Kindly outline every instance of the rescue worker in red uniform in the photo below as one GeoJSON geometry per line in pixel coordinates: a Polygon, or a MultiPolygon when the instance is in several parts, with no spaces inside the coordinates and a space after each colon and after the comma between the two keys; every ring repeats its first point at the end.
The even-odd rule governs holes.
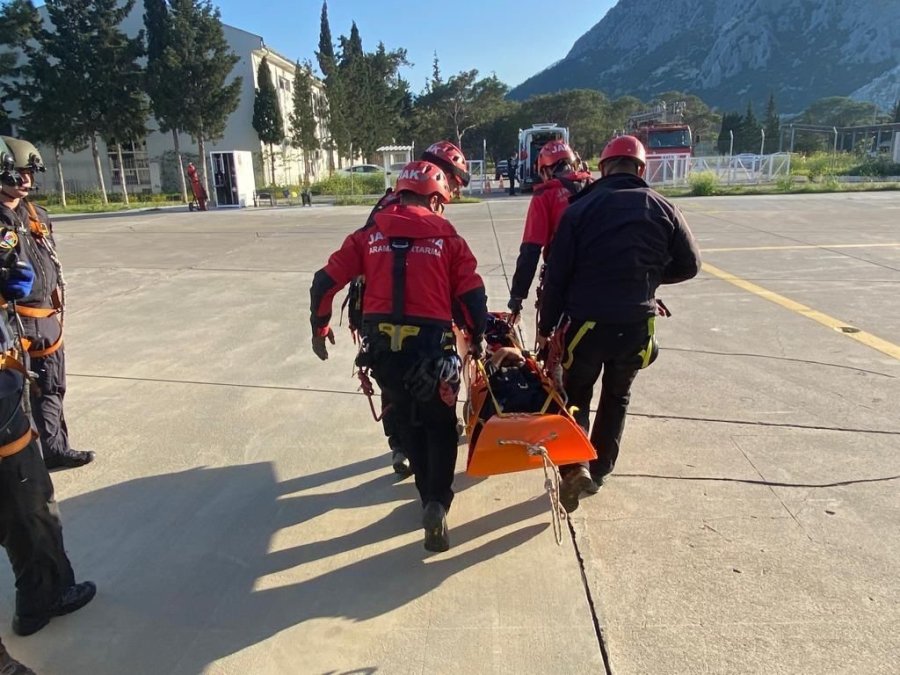
{"type": "MultiPolygon", "coordinates": [[[[0,544],[5,548],[14,572],[16,589],[15,610],[12,627],[18,635],[27,636],[41,630],[52,618],[78,610],[94,597],[97,587],[91,582],[75,583],[73,570],[65,551],[58,510],[53,495],[53,486],[42,456],[37,437],[23,404],[26,399],[26,377],[30,365],[23,351],[24,344],[16,329],[15,303],[31,296],[36,275],[31,265],[18,257],[19,234],[14,229],[0,228],[0,301],[5,307],[0,313],[0,544]]],[[[4,146],[0,140],[0,181],[15,182],[20,178],[4,146]]],[[[11,659],[0,642],[0,672],[25,674],[32,672],[11,659]]]]}
{"type": "MultiPolygon", "coordinates": [[[[458,194],[461,188],[469,186],[470,178],[466,159],[459,147],[448,141],[443,140],[434,143],[423,152],[420,159],[431,163],[439,167],[447,178],[451,193],[458,194]]],[[[391,452],[391,461],[393,469],[399,476],[406,477],[412,474],[407,455],[403,448],[395,419],[394,409],[390,404],[390,397],[381,391],[382,422],[384,433],[387,438],[391,452]]],[[[364,227],[371,227],[374,223],[374,216],[388,206],[399,203],[399,193],[389,188],[386,193],[373,208],[364,227]]],[[[360,278],[353,282],[350,301],[351,311],[351,329],[356,330],[360,327],[354,325],[353,308],[358,302],[357,298],[362,292],[364,280],[360,278]]]]}
{"type": "Polygon", "coordinates": [[[330,324],[333,296],[356,277],[365,276],[366,287],[362,302],[362,327],[363,347],[356,365],[370,368],[381,390],[387,394],[403,448],[408,454],[423,507],[424,546],[428,551],[445,551],[450,547],[446,516],[453,498],[452,485],[457,455],[456,398],[460,381],[460,363],[452,327],[456,315],[473,338],[473,352],[479,353],[487,318],[486,292],[470,248],[441,213],[451,198],[451,187],[442,169],[428,162],[416,161],[407,165],[399,175],[396,191],[398,201],[375,213],[372,224],[349,235],[323,268],[316,273],[311,290],[312,349],[322,361],[328,358],[326,340],[335,343],[330,324]]]}
{"type": "MultiPolygon", "coordinates": [[[[566,142],[555,140],[545,144],[539,152],[537,166],[542,182],[534,187],[534,192],[528,210],[522,242],[510,291],[509,308],[515,317],[521,313],[523,300],[527,298],[542,252],[545,263],[549,256],[552,242],[563,213],[569,205],[569,199],[591,182],[591,173],[579,169],[576,155],[566,142]]],[[[537,291],[536,308],[540,302],[540,285],[537,291]]]]}
{"type": "Polygon", "coordinates": [[[74,450],[70,445],[63,405],[66,389],[66,372],[62,317],[65,309],[65,283],[50,220],[46,210],[31,203],[28,197],[34,186],[34,174],[45,170],[40,154],[31,143],[20,139],[3,137],[14,158],[16,177],[3,179],[0,189],[0,222],[18,234],[17,255],[34,268],[36,275],[32,292],[17,304],[16,311],[24,329],[24,336],[31,342],[29,352],[33,370],[38,374],[37,385],[31,389],[32,414],[40,436],[44,459],[48,469],[81,467],[94,459],[94,452],[74,450]]]}
{"type": "Polygon", "coordinates": [[[561,466],[560,502],[568,513],[578,508],[581,492],[596,493],[613,469],[619,453],[632,384],[638,372],[656,359],[655,319],[659,311],[655,294],[659,285],[681,283],[699,274],[701,253],[681,211],[642,180],[647,155],[639,139],[625,135],[611,140],[601,153],[600,166],[603,177],[577,195],[561,219],[549,260],[539,322],[540,343],[559,329],[564,383],[569,405],[577,408],[575,419],[589,435],[598,457],[589,464],[561,466]],[[590,409],[595,383],[602,376],[598,413],[590,430],[590,409]]]}

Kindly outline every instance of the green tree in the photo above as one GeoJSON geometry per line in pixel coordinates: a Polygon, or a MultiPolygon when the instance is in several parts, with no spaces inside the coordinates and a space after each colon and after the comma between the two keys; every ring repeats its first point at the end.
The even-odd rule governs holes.
{"type": "Polygon", "coordinates": [[[310,154],[319,148],[319,140],[316,135],[317,124],[313,102],[314,92],[312,70],[312,64],[308,61],[301,66],[300,62],[296,64],[293,88],[293,110],[290,116],[291,133],[290,138],[291,145],[302,150],[304,158],[304,181],[308,184],[310,176],[310,154]]]}
{"type": "Polygon", "coordinates": [[[857,101],[849,98],[836,96],[820,99],[812,103],[800,116],[800,121],[804,123],[839,127],[869,125],[877,115],[877,106],[870,102],[857,101]]]}
{"type": "Polygon", "coordinates": [[[606,142],[612,135],[613,130],[609,118],[609,102],[602,92],[586,89],[559,91],[554,94],[533,96],[524,102],[521,107],[520,117],[524,117],[521,126],[529,126],[535,122],[554,122],[570,129],[570,144],[582,157],[589,159],[599,154],[606,142]]]}
{"type": "Polygon", "coordinates": [[[200,161],[201,182],[209,192],[207,155],[204,144],[222,137],[229,117],[239,105],[242,78],[231,74],[240,59],[231,49],[224,35],[219,10],[208,0],[169,0],[170,14],[170,30],[164,50],[163,60],[173,87],[181,90],[184,115],[179,120],[179,128],[190,135],[197,144],[200,161]]]}
{"type": "Polygon", "coordinates": [[[166,0],[144,0],[144,23],[147,40],[146,90],[150,100],[150,108],[161,132],[171,131],[179,173],[180,186],[183,200],[188,203],[187,187],[179,131],[184,125],[185,111],[181,78],[173,76],[173,66],[177,73],[183,64],[177,64],[177,50],[167,60],[166,51],[173,36],[170,11],[166,0]]]}
{"type": "Polygon", "coordinates": [[[41,18],[29,0],[18,0],[3,7],[2,19],[5,25],[14,26],[6,46],[20,49],[25,58],[20,62],[15,56],[7,61],[13,69],[8,71],[16,76],[15,82],[9,85],[8,96],[19,100],[21,117],[19,121],[23,129],[21,135],[35,143],[51,146],[54,150],[59,195],[62,205],[66,206],[66,196],[62,158],[63,151],[83,149],[87,142],[76,119],[72,115],[67,103],[76,98],[77,92],[72,90],[75,85],[63,77],[56,63],[51,63],[38,41],[41,29],[41,18]]]}
{"type": "Polygon", "coordinates": [[[448,78],[446,82],[432,82],[429,90],[417,99],[416,107],[425,111],[426,116],[431,116],[434,124],[446,132],[433,137],[446,137],[452,140],[463,149],[464,139],[468,132],[498,116],[504,109],[504,100],[509,88],[494,75],[478,80],[478,71],[474,69],[461,72],[448,78]]]}
{"type": "Polygon", "coordinates": [[[18,97],[16,83],[22,74],[19,52],[24,52],[30,40],[40,29],[40,19],[31,0],[13,0],[0,7],[0,43],[0,131],[7,136],[11,131],[11,119],[4,104],[18,97]]]}
{"type": "Polygon", "coordinates": [[[271,184],[275,186],[275,158],[273,144],[279,144],[285,139],[284,124],[276,89],[273,82],[267,58],[263,57],[258,67],[257,74],[257,84],[252,124],[262,142],[268,145],[269,149],[271,176],[271,184]]]}
{"type": "Polygon", "coordinates": [[[720,154],[726,155],[738,148],[737,144],[739,140],[738,136],[742,118],[741,114],[736,112],[729,112],[722,116],[721,126],[717,142],[717,149],[720,154]],[[732,145],[732,134],[734,143],[732,145]]]}
{"type": "Polygon", "coordinates": [[[893,109],[892,116],[892,121],[895,123],[900,123],[900,99],[899,97],[893,109]]]}
{"type": "Polygon", "coordinates": [[[746,113],[742,118],[739,126],[735,134],[735,152],[742,153],[759,153],[761,140],[760,125],[753,111],[752,102],[748,101],[746,113]]]}
{"type": "Polygon", "coordinates": [[[777,113],[775,100],[773,92],[771,93],[767,104],[764,122],[765,138],[765,153],[768,154],[778,151],[780,143],[780,121],[777,113]]]}
{"type": "Polygon", "coordinates": [[[316,52],[317,61],[324,78],[327,100],[324,109],[320,111],[325,128],[324,144],[328,152],[330,170],[333,171],[336,165],[334,151],[338,151],[339,156],[348,150],[349,140],[343,114],[346,108],[343,104],[344,92],[341,81],[328,18],[327,1],[323,0],[320,22],[319,48],[316,52]]]}
{"type": "Polygon", "coordinates": [[[60,98],[78,127],[78,133],[89,140],[103,204],[107,202],[106,190],[97,138],[114,134],[125,128],[138,128],[143,110],[130,102],[141,98],[142,70],[138,61],[143,53],[143,34],[130,38],[119,29],[120,24],[133,8],[134,0],[127,0],[121,4],[116,0],[47,0],[46,7],[52,30],[42,29],[35,37],[41,49],[57,71],[58,82],[72,83],[54,90],[53,95],[60,98]],[[127,107],[121,111],[116,108],[124,103],[127,107]],[[124,122],[120,116],[129,118],[124,122]]]}

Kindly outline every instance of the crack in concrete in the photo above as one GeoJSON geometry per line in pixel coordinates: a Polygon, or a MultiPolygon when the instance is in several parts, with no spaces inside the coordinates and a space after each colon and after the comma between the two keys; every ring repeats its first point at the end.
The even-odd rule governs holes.
{"type": "Polygon", "coordinates": [[[571,539],[576,556],[586,600],[589,608],[594,629],[606,675],[614,675],[609,653],[609,649],[605,633],[601,625],[599,615],[587,577],[585,569],[585,561],[578,545],[575,530],[571,518],[567,518],[567,523],[571,539]]]}

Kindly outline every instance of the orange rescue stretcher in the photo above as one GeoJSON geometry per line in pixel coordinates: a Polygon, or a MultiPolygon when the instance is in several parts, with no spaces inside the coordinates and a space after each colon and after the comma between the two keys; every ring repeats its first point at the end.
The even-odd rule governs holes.
{"type": "Polygon", "coordinates": [[[469,475],[481,477],[543,468],[545,476],[545,487],[550,498],[554,529],[559,544],[562,539],[561,522],[565,515],[558,502],[560,480],[558,466],[596,459],[596,453],[583,429],[576,423],[561,393],[534,355],[524,350],[520,339],[509,322],[509,314],[491,312],[486,336],[487,348],[484,359],[470,360],[467,369],[468,400],[465,407],[466,429],[469,446],[467,469],[469,475]],[[533,391],[524,399],[510,401],[501,388],[524,391],[527,386],[533,391]],[[503,348],[517,363],[504,367],[497,364],[503,348]]]}

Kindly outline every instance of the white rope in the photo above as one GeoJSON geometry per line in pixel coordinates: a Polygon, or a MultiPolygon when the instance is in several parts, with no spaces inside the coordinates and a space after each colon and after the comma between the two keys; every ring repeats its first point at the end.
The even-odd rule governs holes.
{"type": "Polygon", "coordinates": [[[563,536],[563,521],[567,520],[567,515],[559,500],[561,478],[558,468],[551,459],[544,442],[558,438],[555,432],[534,443],[515,440],[498,440],[499,445],[516,445],[525,446],[530,456],[541,456],[545,480],[544,486],[550,502],[551,522],[556,543],[562,546],[563,536]]]}

